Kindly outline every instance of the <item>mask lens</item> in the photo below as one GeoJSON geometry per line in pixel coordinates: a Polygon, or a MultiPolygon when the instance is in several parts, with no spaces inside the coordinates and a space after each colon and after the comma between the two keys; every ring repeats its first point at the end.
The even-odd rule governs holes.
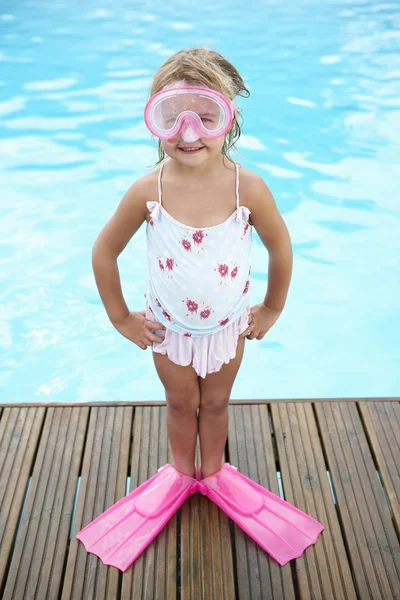
{"type": "Polygon", "coordinates": [[[224,118],[224,112],[221,106],[214,100],[208,97],[204,97],[198,96],[198,110],[196,111],[204,127],[210,131],[216,130],[222,125],[224,118]]]}
{"type": "Polygon", "coordinates": [[[157,125],[161,130],[166,131],[173,129],[179,116],[186,112],[193,113],[197,115],[201,121],[204,128],[210,131],[215,131],[223,124],[225,115],[222,106],[212,98],[193,93],[187,93],[174,96],[166,97],[161,99],[154,108],[154,119],[157,125]]]}
{"type": "Polygon", "coordinates": [[[184,123],[190,122],[199,135],[213,139],[225,134],[231,125],[233,116],[232,103],[216,91],[205,88],[187,88],[166,89],[154,95],[149,101],[146,106],[144,115],[146,124],[151,133],[157,137],[168,139],[177,135],[181,129],[184,123]]]}

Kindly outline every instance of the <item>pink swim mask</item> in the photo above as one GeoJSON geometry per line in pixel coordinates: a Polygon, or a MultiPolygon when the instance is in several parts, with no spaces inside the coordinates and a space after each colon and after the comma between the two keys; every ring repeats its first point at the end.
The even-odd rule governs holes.
{"type": "Polygon", "coordinates": [[[208,88],[198,87],[180,87],[176,88],[165,89],[155,94],[148,102],[145,108],[144,117],[147,127],[154,136],[163,139],[170,139],[180,134],[184,142],[193,142],[202,137],[210,139],[215,139],[223,136],[231,127],[234,115],[232,102],[216,91],[208,88]]]}

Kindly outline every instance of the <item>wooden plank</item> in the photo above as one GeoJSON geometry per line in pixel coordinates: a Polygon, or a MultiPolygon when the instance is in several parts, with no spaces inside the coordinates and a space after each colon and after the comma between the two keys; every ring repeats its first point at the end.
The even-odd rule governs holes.
{"type": "MultiPolygon", "coordinates": [[[[269,422],[268,407],[260,405],[250,406],[229,406],[229,451],[230,463],[242,473],[279,496],[279,488],[276,473],[273,447],[269,422]]],[[[275,561],[248,536],[238,526],[234,525],[238,592],[240,600],[269,598],[291,600],[295,597],[290,563],[282,567],[275,561]]]]}
{"type": "Polygon", "coordinates": [[[1,418],[0,425],[0,480],[3,484],[0,488],[0,590],[4,587],[7,565],[10,559],[10,554],[24,500],[35,455],[39,442],[41,429],[45,415],[46,409],[42,407],[37,409],[17,408],[5,408],[1,418]]]}
{"type": "Polygon", "coordinates": [[[387,498],[391,508],[394,525],[398,535],[400,538],[400,506],[399,502],[400,496],[400,405],[384,402],[361,402],[359,406],[367,436],[386,492],[387,498]]]}
{"type": "Polygon", "coordinates": [[[271,407],[274,433],[276,440],[285,499],[322,523],[326,528],[320,535],[315,545],[309,547],[300,559],[296,559],[296,573],[301,598],[310,598],[346,600],[356,599],[356,594],[337,515],[330,488],[317,428],[311,404],[288,404],[272,403],[271,407]]]}
{"type": "MultiPolygon", "coordinates": [[[[176,514],[131,567],[123,574],[121,600],[158,598],[167,600],[176,598],[176,577],[177,549],[176,545],[177,529],[176,514]]],[[[156,473],[159,468],[168,462],[172,464],[172,457],[168,443],[166,427],[166,409],[157,407],[143,407],[135,409],[135,417],[133,439],[131,481],[130,489],[134,489],[156,473]]]]}
{"type": "Polygon", "coordinates": [[[82,408],[52,408],[47,410],[46,417],[33,472],[31,483],[17,536],[15,548],[3,596],[9,600],[57,598],[59,594],[75,493],[75,484],[78,472],[88,413],[88,409],[82,408]]]}
{"type": "Polygon", "coordinates": [[[334,490],[354,576],[357,584],[359,597],[363,600],[381,598],[388,600],[397,598],[400,587],[399,570],[399,545],[386,503],[379,483],[367,441],[357,409],[356,404],[339,403],[325,404],[316,404],[316,409],[334,490]]]}
{"type": "MultiPolygon", "coordinates": [[[[126,406],[135,407],[166,406],[166,400],[156,400],[152,401],[103,401],[81,402],[34,402],[0,403],[0,409],[3,407],[51,407],[78,407],[82,406],[87,407],[121,407],[126,406]]],[[[358,397],[356,398],[276,398],[260,399],[240,399],[230,400],[230,405],[245,405],[254,404],[259,405],[268,404],[272,402],[287,403],[285,402],[294,403],[332,402],[381,401],[399,403],[400,397],[384,397],[380,398],[372,397],[358,397]]]]}
{"type": "Polygon", "coordinates": [[[132,408],[121,407],[90,408],[90,417],[84,452],[81,481],[72,532],[61,600],[73,599],[78,600],[82,598],[95,600],[116,600],[118,595],[118,569],[104,566],[96,556],[87,553],[83,545],[75,537],[79,530],[90,522],[125,494],[132,421],[132,408]]]}

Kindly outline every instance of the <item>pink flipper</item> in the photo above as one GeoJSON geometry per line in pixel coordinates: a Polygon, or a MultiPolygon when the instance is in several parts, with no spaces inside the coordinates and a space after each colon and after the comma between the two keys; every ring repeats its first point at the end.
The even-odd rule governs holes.
{"type": "Polygon", "coordinates": [[[107,565],[112,565],[123,571],[129,567],[158,534],[165,525],[190,495],[197,491],[198,482],[193,478],[178,472],[171,464],[165,464],[156,474],[112,506],[81,530],[76,536],[84,545],[87,551],[98,556],[107,565]]]}
{"type": "Polygon", "coordinates": [[[282,566],[292,559],[300,557],[308,546],[315,543],[320,533],[324,530],[324,526],[316,520],[245,476],[229,463],[225,463],[220,470],[208,477],[199,481],[199,491],[210,498],[217,505],[242,529],[282,566]]]}

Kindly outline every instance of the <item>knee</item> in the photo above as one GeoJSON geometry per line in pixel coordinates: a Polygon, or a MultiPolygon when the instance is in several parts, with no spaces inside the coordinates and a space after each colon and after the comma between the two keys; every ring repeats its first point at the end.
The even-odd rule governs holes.
{"type": "Polygon", "coordinates": [[[200,394],[198,389],[191,387],[183,387],[183,388],[166,393],[167,405],[168,410],[178,416],[185,416],[197,411],[200,405],[200,394]]]}
{"type": "Polygon", "coordinates": [[[219,393],[221,394],[212,393],[212,394],[201,395],[200,406],[200,410],[206,411],[217,415],[222,413],[227,410],[229,402],[229,394],[219,393]]]}

